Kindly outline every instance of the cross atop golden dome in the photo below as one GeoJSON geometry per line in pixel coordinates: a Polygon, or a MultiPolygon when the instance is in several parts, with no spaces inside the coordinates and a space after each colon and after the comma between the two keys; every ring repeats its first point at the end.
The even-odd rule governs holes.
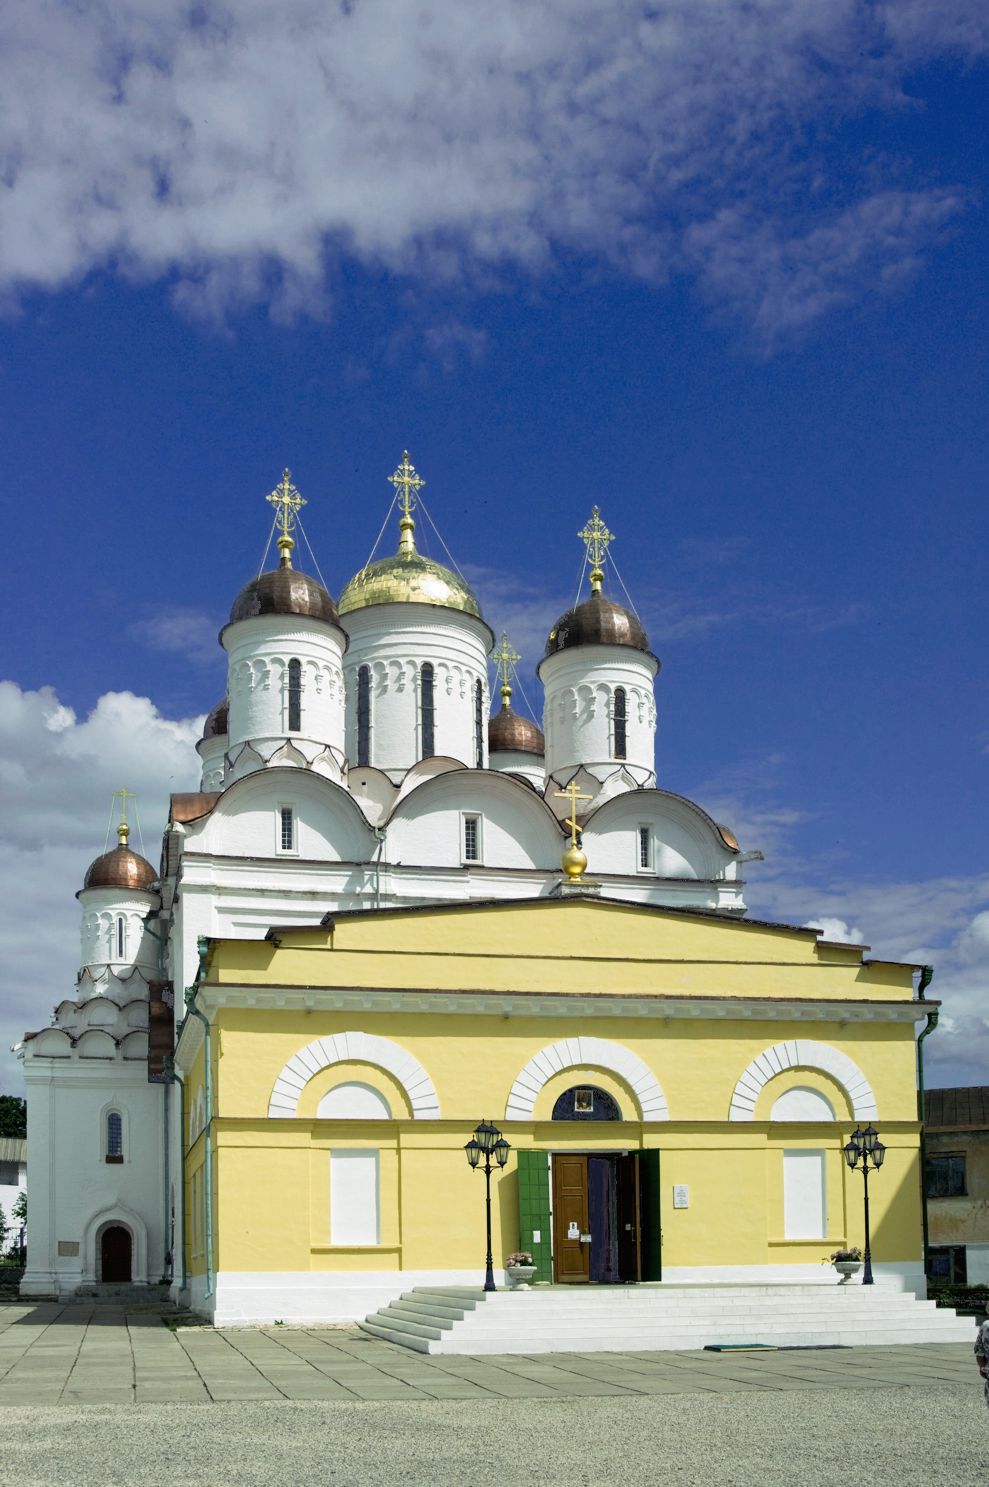
{"type": "Polygon", "coordinates": [[[412,515],[417,503],[417,494],[427,484],[418,474],[414,466],[410,463],[408,450],[404,450],[402,460],[395,471],[388,479],[395,487],[402,515],[400,523],[400,551],[415,551],[414,532],[415,524],[412,515]]]}
{"type": "Polygon", "coordinates": [[[592,592],[599,593],[604,575],[603,564],[606,558],[608,548],[614,537],[600,517],[599,507],[594,505],[590,519],[578,534],[579,538],[586,543],[587,556],[591,563],[590,581],[592,592]]]}
{"type": "Polygon", "coordinates": [[[281,480],[272,492],[267,495],[266,499],[275,509],[277,522],[281,529],[281,535],[278,539],[278,546],[281,553],[281,567],[291,568],[291,552],[294,546],[294,541],[290,535],[295,526],[298,513],[302,505],[308,503],[291,481],[291,471],[286,466],[281,480]]]}

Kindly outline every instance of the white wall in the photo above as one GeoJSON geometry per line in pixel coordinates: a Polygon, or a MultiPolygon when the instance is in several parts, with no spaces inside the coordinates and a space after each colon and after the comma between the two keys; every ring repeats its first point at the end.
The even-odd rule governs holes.
{"type": "Polygon", "coordinates": [[[655,747],[656,711],[652,684],[659,666],[654,657],[627,647],[588,645],[565,650],[544,658],[538,670],[544,687],[543,730],[546,742],[546,773],[562,780],[582,764],[600,777],[623,765],[640,785],[655,784],[655,747]],[[619,686],[626,690],[626,760],[616,760],[613,741],[614,690],[619,686]]]}
{"type": "Polygon", "coordinates": [[[333,751],[342,764],[344,744],[343,632],[335,626],[308,617],[291,615],[266,615],[246,619],[227,626],[221,637],[228,654],[229,741],[228,750],[232,756],[244,742],[254,744],[266,755],[272,747],[289,736],[308,756],[324,747],[333,751]],[[288,725],[288,664],[291,659],[299,659],[302,667],[301,729],[289,735],[288,725]]]}

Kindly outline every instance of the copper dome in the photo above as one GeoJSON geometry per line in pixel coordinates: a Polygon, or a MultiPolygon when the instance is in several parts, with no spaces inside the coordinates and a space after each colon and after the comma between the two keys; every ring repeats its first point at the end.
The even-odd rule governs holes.
{"type": "Polygon", "coordinates": [[[122,844],[97,858],[90,866],[85,876],[83,889],[109,888],[147,891],[158,876],[149,861],[122,844]]]}
{"type": "Polygon", "coordinates": [[[565,613],[557,622],[547,639],[544,658],[563,650],[577,646],[595,644],[630,647],[649,654],[649,641],[642,624],[634,614],[605,597],[599,592],[594,592],[587,600],[565,613]]]}
{"type": "Polygon", "coordinates": [[[228,701],[225,696],[210,712],[205,721],[202,737],[208,739],[225,736],[228,731],[228,701]]]}
{"type": "Polygon", "coordinates": [[[507,704],[488,722],[488,744],[490,753],[514,751],[541,756],[545,755],[545,742],[543,733],[533,722],[515,713],[507,704]]]}
{"type": "Polygon", "coordinates": [[[262,615],[295,615],[308,616],[330,624],[337,624],[337,613],[330,595],[315,579],[284,564],[277,569],[263,573],[244,587],[234,601],[230,615],[230,623],[262,615]]]}

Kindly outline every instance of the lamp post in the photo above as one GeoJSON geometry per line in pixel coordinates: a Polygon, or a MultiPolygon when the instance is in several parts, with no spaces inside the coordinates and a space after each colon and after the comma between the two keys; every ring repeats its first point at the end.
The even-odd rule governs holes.
{"type": "Polygon", "coordinates": [[[492,1157],[499,1168],[505,1168],[511,1146],[497,1128],[483,1119],[475,1130],[471,1139],[464,1147],[470,1167],[476,1171],[482,1158],[486,1184],[486,1273],[484,1287],[485,1292],[496,1290],[493,1272],[491,1212],[491,1185],[492,1157]]]}
{"type": "Polygon", "coordinates": [[[861,1169],[864,1181],[864,1215],[865,1237],[863,1285],[870,1285],[874,1283],[872,1270],[871,1255],[868,1179],[870,1168],[877,1169],[881,1167],[886,1153],[885,1145],[879,1140],[877,1130],[870,1124],[865,1130],[857,1128],[844,1148],[845,1159],[851,1170],[861,1169]]]}

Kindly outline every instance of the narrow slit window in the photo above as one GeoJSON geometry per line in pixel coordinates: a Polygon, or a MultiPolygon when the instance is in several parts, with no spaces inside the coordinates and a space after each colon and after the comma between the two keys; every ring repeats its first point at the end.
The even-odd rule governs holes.
{"type": "Polygon", "coordinates": [[[468,862],[476,862],[480,860],[480,825],[478,816],[464,816],[463,821],[464,845],[464,860],[468,862]]]}
{"type": "Polygon", "coordinates": [[[370,684],[370,667],[362,664],[358,672],[357,709],[357,765],[362,766],[370,766],[371,689],[370,684]]]}
{"type": "Polygon", "coordinates": [[[614,756],[618,759],[625,759],[627,748],[627,726],[626,693],[624,688],[615,688],[614,699],[614,756]]]}
{"type": "Polygon", "coordinates": [[[641,870],[652,870],[652,846],[651,829],[647,826],[641,826],[638,830],[638,865],[641,870]]]}
{"type": "Polygon", "coordinates": [[[302,677],[301,670],[301,662],[297,659],[290,659],[288,666],[288,732],[295,732],[301,731],[302,677]]]}
{"type": "Polygon", "coordinates": [[[421,753],[422,758],[433,757],[435,750],[434,667],[429,662],[422,664],[420,676],[421,753]]]}
{"type": "Polygon", "coordinates": [[[120,1112],[109,1112],[106,1118],[106,1142],[105,1159],[107,1163],[123,1163],[122,1118],[120,1112]]]}
{"type": "Polygon", "coordinates": [[[476,768],[482,768],[484,763],[483,746],[484,742],[483,729],[483,688],[481,680],[476,680],[475,685],[474,708],[475,754],[476,768]]]}
{"type": "Polygon", "coordinates": [[[126,952],[126,923],[124,915],[118,915],[116,923],[116,942],[117,958],[123,959],[126,952]]]}
{"type": "Polygon", "coordinates": [[[280,850],[284,852],[293,852],[295,848],[295,833],[294,810],[289,806],[282,806],[280,810],[280,850]]]}

